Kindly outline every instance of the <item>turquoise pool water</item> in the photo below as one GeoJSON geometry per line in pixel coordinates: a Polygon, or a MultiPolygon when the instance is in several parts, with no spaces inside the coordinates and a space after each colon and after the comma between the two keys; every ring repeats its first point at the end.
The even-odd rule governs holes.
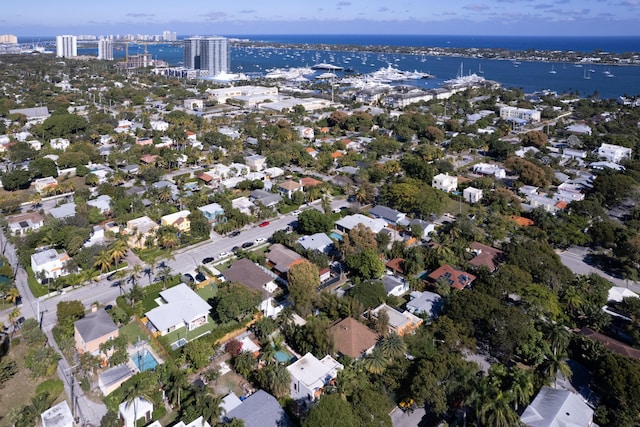
{"type": "Polygon", "coordinates": [[[288,352],[284,350],[280,350],[276,352],[275,351],[274,358],[280,363],[287,363],[292,361],[296,358],[293,355],[288,352]]]}
{"type": "Polygon", "coordinates": [[[130,357],[132,362],[133,362],[140,372],[149,370],[153,370],[158,364],[157,360],[154,357],[149,351],[141,350],[134,354],[130,357]]]}

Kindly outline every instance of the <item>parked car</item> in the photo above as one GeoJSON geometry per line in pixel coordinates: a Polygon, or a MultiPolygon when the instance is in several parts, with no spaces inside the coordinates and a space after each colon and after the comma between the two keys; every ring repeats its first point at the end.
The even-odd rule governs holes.
{"type": "Polygon", "coordinates": [[[195,277],[195,278],[199,283],[205,281],[207,279],[205,275],[201,272],[198,272],[195,277]]]}
{"type": "Polygon", "coordinates": [[[214,257],[207,257],[202,260],[202,264],[207,264],[213,262],[215,260],[214,257]]]}
{"type": "Polygon", "coordinates": [[[246,242],[245,242],[241,245],[244,249],[252,247],[255,243],[256,242],[250,241],[246,242]]]}
{"type": "Polygon", "coordinates": [[[240,230],[236,230],[232,232],[228,235],[231,237],[238,237],[236,236],[240,235],[241,231],[240,230]]]}
{"type": "Polygon", "coordinates": [[[269,225],[270,223],[269,221],[265,221],[261,223],[260,222],[259,227],[265,227],[269,225]]]}
{"type": "Polygon", "coordinates": [[[183,279],[187,279],[185,280],[192,283],[196,281],[195,280],[194,277],[190,274],[188,273],[186,273],[182,275],[183,279]]]}
{"type": "Polygon", "coordinates": [[[262,237],[255,239],[255,244],[258,244],[266,242],[267,239],[263,237],[262,237]]]}
{"type": "Polygon", "coordinates": [[[226,258],[232,255],[230,252],[228,252],[224,251],[226,252],[222,252],[218,255],[218,259],[221,259],[226,258]]]}

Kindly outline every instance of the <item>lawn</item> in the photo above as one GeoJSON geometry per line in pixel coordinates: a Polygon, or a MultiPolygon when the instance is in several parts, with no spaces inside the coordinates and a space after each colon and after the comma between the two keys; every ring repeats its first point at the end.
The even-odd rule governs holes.
{"type": "Polygon", "coordinates": [[[461,213],[461,214],[466,215],[470,208],[469,204],[461,201],[461,196],[456,197],[450,196],[448,200],[445,208],[445,212],[448,212],[455,216],[461,213]]]}
{"type": "Polygon", "coordinates": [[[125,336],[130,344],[136,343],[139,337],[142,341],[143,340],[147,339],[147,332],[143,330],[141,326],[137,322],[133,321],[119,329],[119,336],[125,336]]]}
{"type": "Polygon", "coordinates": [[[164,336],[169,344],[173,343],[181,339],[186,339],[188,342],[202,335],[209,333],[220,326],[208,315],[207,317],[208,323],[188,332],[186,328],[181,328],[170,333],[164,336]]]}
{"type": "Polygon", "coordinates": [[[214,281],[210,283],[210,284],[204,287],[197,290],[196,292],[203,300],[207,301],[215,297],[217,293],[218,288],[214,281]]]}
{"type": "Polygon", "coordinates": [[[32,293],[36,298],[47,294],[47,288],[39,283],[34,274],[30,266],[25,267],[27,274],[28,285],[32,293]]]}

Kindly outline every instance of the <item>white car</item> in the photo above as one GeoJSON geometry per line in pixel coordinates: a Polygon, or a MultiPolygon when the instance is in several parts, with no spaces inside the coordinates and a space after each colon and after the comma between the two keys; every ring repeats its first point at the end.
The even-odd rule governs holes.
{"type": "Polygon", "coordinates": [[[294,210],[292,213],[292,214],[297,216],[298,215],[301,213],[301,210],[294,210]]]}
{"type": "Polygon", "coordinates": [[[218,259],[221,259],[226,258],[232,255],[230,252],[223,252],[218,255],[218,259]]]}
{"type": "Polygon", "coordinates": [[[258,244],[266,242],[267,239],[263,237],[261,237],[256,239],[255,240],[255,244],[258,244]]]}

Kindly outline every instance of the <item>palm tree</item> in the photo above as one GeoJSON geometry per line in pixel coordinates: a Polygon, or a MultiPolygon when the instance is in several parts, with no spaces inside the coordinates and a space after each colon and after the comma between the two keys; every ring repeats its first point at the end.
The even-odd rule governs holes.
{"type": "Polygon", "coordinates": [[[131,307],[134,307],[137,301],[141,300],[143,296],[143,292],[141,288],[137,285],[133,285],[128,294],[127,297],[130,301],[131,307]]]}
{"type": "Polygon", "coordinates": [[[531,373],[515,367],[510,370],[510,376],[509,374],[511,385],[510,390],[513,395],[513,399],[515,404],[515,410],[517,413],[520,404],[527,404],[534,393],[534,388],[533,379],[531,373]]]}
{"type": "Polygon", "coordinates": [[[170,188],[168,187],[164,187],[159,191],[158,196],[158,200],[162,202],[163,203],[167,203],[172,197],[172,193],[170,188]]]}
{"type": "Polygon", "coordinates": [[[13,336],[15,332],[17,325],[18,321],[21,317],[21,312],[19,308],[14,308],[9,314],[8,318],[12,326],[12,329],[11,336],[13,336]]]}
{"type": "Polygon", "coordinates": [[[15,305],[16,305],[18,300],[20,297],[20,292],[18,288],[14,286],[12,286],[7,292],[6,301],[8,301],[15,305]]]}
{"type": "Polygon", "coordinates": [[[510,403],[513,398],[511,393],[500,390],[497,394],[488,399],[485,400],[484,404],[479,410],[479,417],[483,425],[494,427],[510,427],[523,425],[522,424],[518,415],[510,406],[510,403]]]}
{"type": "Polygon", "coordinates": [[[199,390],[199,389],[194,392],[192,399],[192,403],[195,413],[202,415],[205,420],[214,426],[219,420],[224,411],[222,404],[222,396],[218,395],[214,396],[206,390],[199,390]]]}
{"type": "Polygon", "coordinates": [[[110,254],[105,250],[103,250],[96,258],[94,262],[94,267],[99,269],[101,273],[105,273],[104,272],[109,270],[112,264],[112,258],[110,254]]]}
{"type": "Polygon", "coordinates": [[[155,382],[155,377],[147,374],[142,373],[137,375],[137,381],[132,381],[127,388],[124,389],[123,398],[124,402],[126,402],[125,408],[128,408],[132,403],[134,407],[134,420],[138,420],[137,413],[138,399],[141,398],[151,401],[155,390],[157,386],[155,382]]]}
{"type": "Polygon", "coordinates": [[[118,269],[118,264],[121,259],[126,256],[129,249],[128,244],[123,240],[117,239],[119,240],[114,241],[109,248],[109,254],[111,258],[116,264],[116,269],[118,269]]]}
{"type": "Polygon", "coordinates": [[[543,371],[547,376],[548,379],[553,379],[554,387],[557,388],[557,381],[558,373],[560,374],[565,378],[570,379],[572,374],[571,368],[569,366],[566,362],[566,355],[563,353],[553,353],[547,355],[541,367],[543,371]]]}
{"type": "Polygon", "coordinates": [[[142,266],[139,264],[135,264],[131,270],[130,280],[134,286],[138,284],[138,281],[141,276],[142,270],[142,266]]]}
{"type": "Polygon", "coordinates": [[[385,337],[380,341],[380,348],[384,357],[390,360],[394,360],[404,356],[406,352],[407,347],[402,337],[401,337],[395,333],[391,333],[385,337]]]}
{"type": "Polygon", "coordinates": [[[363,362],[364,366],[370,373],[379,375],[383,373],[386,368],[389,361],[380,349],[376,348],[370,354],[365,357],[363,362]]]}
{"type": "Polygon", "coordinates": [[[570,334],[568,330],[562,325],[558,323],[553,323],[549,325],[547,330],[546,337],[550,344],[554,355],[556,355],[559,353],[564,353],[569,343],[570,339],[570,334]]]}
{"type": "Polygon", "coordinates": [[[188,384],[188,379],[185,372],[181,369],[175,369],[171,375],[171,380],[169,386],[168,394],[171,401],[177,403],[179,410],[181,407],[181,399],[182,391],[187,388],[188,384]]]}
{"type": "Polygon", "coordinates": [[[291,381],[291,377],[289,372],[284,365],[277,364],[269,367],[267,373],[267,383],[270,390],[275,397],[278,398],[285,396],[289,392],[289,388],[291,381]]]}

